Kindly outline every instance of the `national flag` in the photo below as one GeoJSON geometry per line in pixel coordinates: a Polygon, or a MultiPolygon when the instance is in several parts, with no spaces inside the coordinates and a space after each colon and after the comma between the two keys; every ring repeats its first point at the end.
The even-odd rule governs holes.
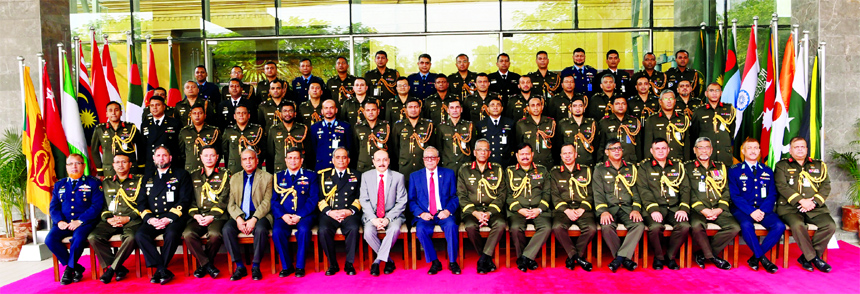
{"type": "Polygon", "coordinates": [[[110,98],[110,100],[118,103],[123,104],[123,102],[119,92],[118,85],[114,69],[112,62],[111,54],[109,48],[109,44],[106,42],[102,51],[103,55],[102,61],[103,63],[103,68],[107,84],[107,87],[110,98]]]}
{"type": "MultiPolygon", "coordinates": [[[[713,65],[712,71],[710,77],[710,82],[715,82],[723,86],[724,84],[724,76],[726,68],[726,56],[724,46],[725,48],[725,39],[722,35],[720,30],[717,29],[715,39],[715,54],[710,63],[713,65]]],[[[733,99],[728,101],[722,101],[724,102],[731,103],[733,99]]]]}
{"type": "MultiPolygon", "coordinates": [[[[756,137],[754,129],[756,113],[753,106],[762,99],[756,99],[758,87],[760,67],[757,53],[756,26],[751,29],[743,73],[740,76],[740,87],[734,95],[735,99],[733,104],[737,112],[736,119],[735,142],[741,142],[748,137],[756,137]]],[[[724,97],[728,91],[729,92],[739,75],[735,72],[730,77],[726,85],[726,89],[723,93],[724,97]]],[[[734,56],[736,49],[732,38],[729,47],[729,56],[734,56]]],[[[740,144],[734,144],[734,154],[736,158],[740,158],[740,144]]],[[[727,62],[734,60],[736,58],[729,57],[727,62]]]]}
{"type": "Polygon", "coordinates": [[[138,60],[136,57],[136,52],[133,41],[129,45],[129,53],[131,64],[129,67],[128,81],[129,81],[127,101],[126,104],[126,120],[133,123],[139,127],[141,123],[143,111],[143,104],[144,96],[141,84],[141,78],[138,66],[138,60]]]}
{"type": "MultiPolygon", "coordinates": [[[[723,77],[723,91],[721,101],[725,103],[729,103],[736,105],[736,99],[740,90],[741,82],[740,75],[737,64],[738,62],[736,53],[737,49],[735,43],[735,35],[732,34],[727,37],[728,46],[726,52],[723,77]]],[[[735,134],[737,134],[737,129],[741,122],[737,115],[735,125],[736,125],[735,134]]]]}
{"type": "Polygon", "coordinates": [[[92,96],[95,103],[95,109],[98,114],[99,122],[103,123],[107,122],[106,109],[107,103],[111,101],[110,95],[102,63],[95,34],[93,34],[92,47],[92,57],[91,61],[92,75],[91,90],[92,88],[92,96]]]}
{"type": "Polygon", "coordinates": [[[149,55],[148,61],[147,82],[147,86],[143,105],[144,107],[148,106],[149,102],[149,98],[153,96],[155,89],[159,87],[158,77],[157,74],[153,52],[151,43],[148,45],[149,55]]]}
{"type": "MultiPolygon", "coordinates": [[[[74,95],[74,86],[73,77],[68,65],[65,54],[62,54],[62,64],[63,70],[60,74],[62,87],[61,104],[61,109],[66,115],[62,115],[62,128],[66,136],[69,153],[80,154],[84,159],[85,166],[89,167],[90,165],[87,153],[87,142],[81,118],[85,115],[78,109],[83,96],[76,99],[74,95]]],[[[84,173],[89,175],[90,168],[85,168],[84,173]]]]}
{"type": "Polygon", "coordinates": [[[704,74],[708,73],[707,68],[707,59],[705,47],[706,33],[705,29],[701,28],[699,32],[699,36],[696,42],[696,46],[694,50],[693,55],[689,56],[689,63],[688,67],[694,69],[698,70],[704,74]]]}
{"type": "Polygon", "coordinates": [[[777,95],[775,74],[777,69],[776,62],[773,53],[775,49],[775,32],[771,29],[770,41],[768,43],[768,49],[765,90],[759,100],[763,102],[760,109],[756,102],[756,110],[761,109],[761,125],[760,141],[762,162],[767,162],[766,160],[770,152],[770,137],[773,118],[773,105],[777,95]]]}
{"type": "Polygon", "coordinates": [[[77,46],[80,60],[78,67],[78,89],[77,102],[80,113],[80,118],[82,126],[84,130],[85,138],[91,138],[95,127],[100,122],[99,114],[96,109],[95,102],[92,95],[92,88],[90,85],[90,80],[87,68],[84,62],[83,50],[80,41],[77,46]]]}
{"type": "Polygon", "coordinates": [[[806,79],[807,73],[806,59],[802,51],[797,53],[794,65],[795,69],[791,83],[791,87],[789,101],[786,107],[788,116],[783,141],[784,148],[783,155],[788,154],[791,139],[800,135],[800,131],[804,114],[807,109],[807,103],[808,87],[806,79]]]}
{"type": "Polygon", "coordinates": [[[823,102],[821,98],[821,89],[820,70],[817,55],[813,64],[809,89],[808,100],[806,104],[806,110],[802,120],[800,131],[800,135],[806,138],[808,142],[809,156],[815,159],[822,159],[821,141],[822,111],[823,102]]]}
{"type": "Polygon", "coordinates": [[[791,95],[791,90],[795,69],[795,55],[792,35],[790,35],[787,42],[779,77],[778,87],[773,106],[765,111],[765,117],[768,113],[772,113],[772,124],[770,130],[770,145],[767,164],[773,169],[776,163],[781,159],[782,155],[788,151],[783,142],[786,128],[788,124],[788,116],[787,109],[789,106],[791,95]]]}
{"type": "MultiPolygon", "coordinates": [[[[52,156],[57,162],[65,162],[66,156],[69,155],[68,145],[62,125],[60,114],[47,71],[47,66],[43,64],[42,71],[43,80],[42,85],[42,96],[45,113],[45,123],[46,129],[53,130],[47,134],[47,138],[50,144],[52,156]]],[[[65,177],[64,169],[55,170],[56,173],[65,177]]]]}
{"type": "Polygon", "coordinates": [[[171,43],[168,50],[169,60],[169,87],[167,95],[167,102],[168,106],[173,107],[182,100],[182,94],[179,89],[179,77],[176,72],[177,62],[173,51],[173,47],[171,43]]]}
{"type": "Polygon", "coordinates": [[[53,185],[56,181],[56,176],[54,170],[54,161],[51,154],[51,148],[47,136],[45,126],[45,122],[42,116],[32,81],[30,77],[30,68],[25,66],[24,75],[24,86],[26,115],[23,140],[22,150],[28,161],[28,172],[26,192],[27,201],[41,210],[45,213],[49,213],[49,207],[53,185]]]}

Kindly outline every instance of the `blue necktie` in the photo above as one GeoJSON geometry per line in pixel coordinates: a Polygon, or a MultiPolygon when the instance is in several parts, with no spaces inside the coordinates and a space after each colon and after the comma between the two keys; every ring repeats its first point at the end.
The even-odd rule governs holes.
{"type": "Polygon", "coordinates": [[[243,194],[242,209],[245,215],[246,219],[251,217],[250,213],[251,209],[251,177],[247,175],[245,185],[243,190],[243,194]]]}

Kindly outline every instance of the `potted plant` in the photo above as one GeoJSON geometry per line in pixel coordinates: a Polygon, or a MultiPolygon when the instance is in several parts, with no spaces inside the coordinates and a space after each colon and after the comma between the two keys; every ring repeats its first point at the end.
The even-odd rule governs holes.
{"type": "MultiPolygon", "coordinates": [[[[843,230],[853,232],[858,232],[858,220],[860,220],[860,152],[838,152],[834,151],[830,153],[838,167],[847,172],[851,182],[847,192],[848,198],[851,204],[842,206],[842,226],[843,230]]],[[[854,123],[855,133],[860,138],[860,118],[854,123]]],[[[860,145],[860,140],[855,140],[849,143],[850,146],[856,146],[860,145]]]]}
{"type": "Polygon", "coordinates": [[[12,129],[7,129],[0,140],[0,208],[2,208],[6,234],[0,237],[0,261],[16,261],[22,247],[27,241],[30,234],[25,196],[25,187],[27,179],[26,168],[26,159],[22,151],[22,135],[12,129]],[[22,217],[19,225],[14,220],[13,209],[17,209],[22,217]],[[22,226],[27,228],[22,230],[22,226]]]}

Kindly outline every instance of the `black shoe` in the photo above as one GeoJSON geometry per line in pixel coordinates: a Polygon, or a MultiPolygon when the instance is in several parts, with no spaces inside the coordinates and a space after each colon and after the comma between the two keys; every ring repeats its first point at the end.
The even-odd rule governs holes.
{"type": "Polygon", "coordinates": [[[718,268],[724,270],[728,270],[732,268],[731,264],[727,261],[718,257],[714,257],[709,260],[718,268]]]}
{"type": "MultiPolygon", "coordinates": [[[[258,281],[256,280],[261,280],[263,276],[262,275],[260,268],[258,266],[256,267],[252,267],[251,274],[253,280],[258,281]]],[[[296,275],[298,278],[298,274],[301,269],[297,269],[296,271],[296,275]]]]}
{"type": "Polygon", "coordinates": [[[565,267],[570,270],[574,270],[575,268],[576,263],[573,257],[568,257],[565,261],[565,267]]]}
{"type": "Polygon", "coordinates": [[[295,273],[295,277],[298,278],[304,277],[305,275],[305,269],[301,268],[297,268],[295,273]]]}
{"type": "Polygon", "coordinates": [[[115,276],[116,276],[115,280],[118,282],[124,279],[130,271],[128,269],[121,265],[119,265],[115,270],[115,276]]]}
{"type": "Polygon", "coordinates": [[[237,267],[232,275],[230,279],[232,281],[237,281],[244,277],[248,275],[247,272],[247,268],[245,267],[237,267]]]}
{"type": "Polygon", "coordinates": [[[811,262],[818,270],[825,273],[829,273],[832,269],[832,267],[827,263],[819,257],[815,257],[811,262]]]}
{"type": "Polygon", "coordinates": [[[755,271],[757,271],[759,270],[759,266],[760,260],[754,256],[751,256],[747,261],[749,267],[755,271]]]}
{"type": "Polygon", "coordinates": [[[592,271],[593,267],[592,264],[585,259],[578,255],[574,255],[574,261],[583,269],[588,272],[592,271]]]}
{"type": "Polygon", "coordinates": [[[284,278],[282,277],[286,277],[294,273],[295,272],[295,268],[291,266],[287,268],[280,271],[279,273],[279,277],[284,278]]]}
{"type": "Polygon", "coordinates": [[[623,260],[624,262],[624,257],[616,257],[608,266],[609,269],[614,273],[621,267],[623,260]]]}
{"type": "Polygon", "coordinates": [[[482,275],[487,274],[488,270],[486,267],[486,262],[481,259],[479,259],[479,260],[476,264],[476,268],[477,274],[482,275]]]}
{"type": "Polygon", "coordinates": [[[66,285],[70,284],[74,282],[75,271],[73,267],[66,267],[60,281],[62,285],[66,285]]]}
{"type": "Polygon", "coordinates": [[[84,271],[85,271],[85,268],[79,264],[76,264],[74,267],[74,274],[75,272],[73,279],[74,282],[78,282],[82,280],[84,271]]]}
{"type": "Polygon", "coordinates": [[[113,278],[115,272],[111,267],[107,267],[101,277],[99,279],[102,283],[106,284],[110,283],[113,278]]]}
{"type": "Polygon", "coordinates": [[[797,260],[800,264],[802,268],[806,270],[811,272],[815,270],[814,269],[812,265],[809,261],[808,262],[802,254],[797,260]]]}
{"type": "Polygon", "coordinates": [[[625,268],[629,271],[633,271],[638,267],[637,263],[630,259],[627,258],[626,257],[622,263],[625,268]]]}
{"type": "Polygon", "coordinates": [[[762,266],[767,272],[773,274],[777,272],[778,271],[778,267],[766,257],[761,257],[760,262],[762,266]]]}
{"type": "Polygon", "coordinates": [[[663,262],[667,265],[665,266],[671,270],[680,270],[680,267],[674,259],[667,259],[667,260],[663,262]]]}
{"type": "Polygon", "coordinates": [[[160,283],[161,277],[161,271],[156,271],[152,276],[150,280],[150,284],[151,283],[155,284],[160,283]]]}
{"type": "Polygon", "coordinates": [[[694,258],[693,258],[696,264],[702,269],[706,268],[705,267],[705,258],[702,252],[700,251],[694,253],[694,258]]]}
{"type": "Polygon", "coordinates": [[[201,278],[205,277],[207,273],[205,264],[200,266],[198,266],[198,268],[193,272],[193,276],[197,278],[201,278]]]}
{"type": "Polygon", "coordinates": [[[460,275],[461,273],[461,269],[457,263],[458,262],[449,262],[449,270],[455,275],[460,275]]]}
{"type": "Polygon", "coordinates": [[[387,275],[392,273],[395,271],[396,267],[393,261],[387,261],[383,270],[383,273],[387,275]]]}
{"type": "Polygon", "coordinates": [[[497,270],[497,268],[493,260],[492,256],[487,255],[486,258],[485,266],[485,270],[488,272],[492,272],[497,270]]]}
{"type": "Polygon", "coordinates": [[[370,274],[373,276],[380,276],[379,263],[373,263],[370,268],[370,274]]]}
{"type": "Polygon", "coordinates": [[[346,264],[345,262],[344,271],[345,271],[347,275],[356,275],[356,271],[352,263],[347,262],[346,264]]]}
{"type": "Polygon", "coordinates": [[[331,276],[336,274],[340,270],[337,264],[333,264],[325,271],[325,275],[327,276],[331,276]]]}
{"type": "Polygon", "coordinates": [[[220,274],[220,270],[218,269],[217,269],[211,262],[204,266],[206,271],[211,278],[215,279],[220,274]]]}
{"type": "Polygon", "coordinates": [[[662,270],[664,266],[663,261],[655,257],[653,261],[652,268],[655,270],[662,270]]]}
{"type": "Polygon", "coordinates": [[[161,285],[165,285],[166,284],[175,278],[175,275],[170,271],[166,269],[164,269],[161,275],[160,282],[161,285]]]}
{"type": "Polygon", "coordinates": [[[442,266],[438,259],[431,262],[431,265],[428,271],[429,276],[430,275],[434,275],[438,273],[438,272],[442,270],[442,266]]]}
{"type": "Polygon", "coordinates": [[[519,270],[525,273],[528,271],[527,261],[526,263],[525,259],[527,258],[523,257],[519,257],[516,261],[517,267],[519,270]]]}
{"type": "Polygon", "coordinates": [[[524,258],[525,262],[527,262],[527,265],[530,270],[537,270],[539,266],[535,260],[525,257],[524,258]]]}

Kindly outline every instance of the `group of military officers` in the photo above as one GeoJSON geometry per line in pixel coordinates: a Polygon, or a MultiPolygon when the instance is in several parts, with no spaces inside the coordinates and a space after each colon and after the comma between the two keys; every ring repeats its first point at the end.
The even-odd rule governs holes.
{"type": "MultiPolygon", "coordinates": [[[[129,272],[121,265],[136,242],[146,256],[147,266],[158,268],[151,281],[164,284],[174,277],[166,267],[183,237],[200,264],[194,276],[219,275],[211,260],[224,242],[237,267],[231,279],[237,280],[247,274],[237,240],[239,233],[255,236],[252,278],[263,278],[258,267],[270,228],[284,268],[280,275],[304,276],[304,251],[312,225],[319,225],[322,246],[331,263],[327,275],[339,271],[334,256],[333,233],[340,227],[347,237],[347,273],[355,274],[352,264],[359,222],[371,223],[381,230],[392,224],[384,217],[370,218],[358,200],[362,173],[387,168],[389,152],[395,160],[390,171],[407,177],[427,167],[427,152],[435,153],[439,167],[452,170],[457,179],[458,217],[465,224],[469,239],[481,254],[477,268],[480,274],[496,269],[490,258],[505,229],[510,229],[520,271],[536,270],[535,256],[551,232],[556,234],[568,255],[567,267],[592,268],[581,256],[599,225],[614,259],[609,268],[637,268],[631,254],[646,228],[655,252],[654,269],[679,269],[674,257],[689,232],[696,244],[695,262],[702,268],[707,260],[725,270],[731,266],[717,255],[740,231],[755,253],[748,263],[775,273],[777,267],[762,254],[779,241],[784,221],[793,231],[804,254],[798,261],[806,269],[831,270],[820,257],[835,229],[825,204],[830,185],[824,162],[807,158],[805,140],[792,140],[791,157],[778,163],[776,173],[756,162],[758,153],[743,154],[748,158],[731,168],[735,110],[720,100],[722,87],[715,83],[704,85],[701,72],[686,68],[688,53],[682,49],[675,54],[678,67],[663,73],[656,70],[654,54],[646,53],[642,62],[645,69],[632,75],[617,69],[619,53],[611,49],[606,55],[607,70],[600,73],[585,63],[585,51],[574,50],[574,65],[558,73],[547,70],[547,52],[536,53],[537,71],[524,76],[508,71],[510,59],[504,52],[497,57],[498,71],[488,74],[470,72],[468,55],[457,55],[457,74],[430,74],[431,56],[419,55],[419,72],[404,78],[388,67],[385,51],[375,53],[376,68],[361,77],[349,76],[347,58],[337,57],[337,75],[326,82],[312,74],[311,60],[300,62],[301,75],[288,84],[277,78],[277,65],[271,61],[264,66],[266,79],[253,87],[242,82],[242,68],[234,67],[229,84],[220,91],[207,78],[205,66],[196,67],[195,80],[184,83],[185,98],[174,107],[165,105],[166,91],[158,88],[148,102],[140,128],[123,120],[119,103],[107,104],[108,123],[98,125],[91,142],[98,177],[83,176],[82,159],[72,156],[66,164],[70,177],[57,182],[52,202],[53,242],[72,235],[71,251],[48,243],[66,267],[63,284],[79,280],[83,269],[76,262],[87,236],[105,269],[101,281],[120,280],[129,272]],[[123,234],[124,246],[113,256],[106,241],[112,234],[123,234]],[[299,255],[294,268],[287,240],[295,228],[299,255]],[[773,232],[759,245],[752,224],[760,222],[773,232]],[[673,232],[664,255],[661,240],[666,224],[673,232]],[[582,233],[574,245],[566,232],[574,223],[582,233]],[[806,223],[816,224],[820,229],[811,240],[806,233],[806,223]],[[528,243],[523,230],[532,223],[536,231],[528,243]],[[708,222],[721,228],[712,238],[706,233],[708,222]],[[621,224],[628,232],[623,243],[615,231],[621,224]],[[164,249],[159,254],[154,238],[162,233],[164,249]],[[481,238],[480,227],[490,226],[489,238],[481,238]]],[[[744,142],[744,150],[758,149],[758,142],[744,142]]],[[[395,268],[383,255],[387,274],[395,268]]]]}

